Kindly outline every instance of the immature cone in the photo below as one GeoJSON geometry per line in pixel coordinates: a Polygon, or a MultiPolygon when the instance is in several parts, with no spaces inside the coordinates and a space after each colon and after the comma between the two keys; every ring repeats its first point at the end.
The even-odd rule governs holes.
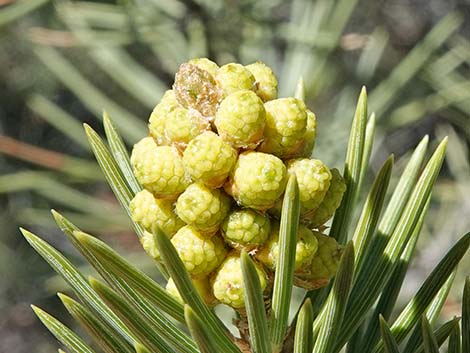
{"type": "Polygon", "coordinates": [[[294,159],[288,161],[288,173],[292,173],[296,175],[299,188],[299,192],[301,208],[301,214],[304,214],[318,207],[323,200],[328,190],[332,176],[328,167],[324,165],[322,161],[315,159],[307,159],[294,159]]]}
{"type": "MultiPolygon", "coordinates": [[[[318,244],[317,238],[313,235],[312,231],[300,224],[297,235],[295,262],[295,270],[298,270],[310,265],[315,253],[317,252],[318,244]]],[[[267,267],[274,270],[279,257],[279,224],[276,224],[273,228],[267,241],[256,254],[256,258],[267,267]]]]}
{"type": "Polygon", "coordinates": [[[236,161],[237,153],[229,144],[224,141],[215,133],[207,131],[190,141],[183,154],[183,159],[184,165],[193,180],[202,182],[207,185],[214,188],[222,186],[236,161]]]}
{"type": "Polygon", "coordinates": [[[278,84],[277,79],[274,73],[271,68],[266,65],[262,62],[259,61],[252,64],[245,66],[253,75],[255,79],[255,92],[264,102],[275,99],[277,96],[277,92],[278,84]]]}
{"type": "Polygon", "coordinates": [[[189,177],[184,169],[183,162],[176,149],[169,146],[157,146],[152,137],[146,137],[134,145],[131,157],[131,162],[136,178],[143,187],[153,193],[158,198],[176,198],[189,185],[190,181],[189,177]]]}
{"type": "Polygon", "coordinates": [[[190,110],[178,107],[168,113],[165,128],[165,135],[167,143],[174,145],[178,150],[183,151],[191,140],[205,131],[210,130],[210,123],[197,111],[192,109],[190,110]]]}
{"type": "MultiPolygon", "coordinates": [[[[203,277],[205,278],[191,279],[198,293],[202,298],[207,305],[211,306],[216,305],[217,301],[212,293],[212,289],[210,285],[208,277],[203,277]]],[[[184,304],[183,298],[181,296],[172,278],[170,278],[167,283],[166,288],[165,288],[168,293],[181,303],[184,304]]]]}
{"type": "Polygon", "coordinates": [[[230,198],[224,192],[219,189],[211,189],[201,183],[193,183],[178,197],[176,204],[176,211],[178,215],[183,221],[192,226],[205,233],[213,233],[217,231],[221,222],[224,220],[230,208],[230,198]]]}
{"type": "Polygon", "coordinates": [[[218,71],[219,67],[216,63],[206,58],[194,58],[196,59],[191,59],[188,63],[196,66],[203,70],[207,71],[208,72],[214,77],[216,76],[218,71]]]}
{"type": "Polygon", "coordinates": [[[227,192],[233,196],[239,204],[251,208],[261,210],[265,210],[273,206],[276,201],[284,191],[286,184],[286,169],[282,161],[278,158],[272,155],[259,152],[250,151],[241,154],[230,175],[230,179],[226,187],[227,192]]]}
{"type": "MultiPolygon", "coordinates": [[[[224,261],[215,274],[212,279],[212,287],[214,296],[217,300],[234,308],[241,308],[245,307],[245,297],[243,285],[243,276],[241,266],[241,260],[238,254],[232,252],[224,261]]],[[[266,275],[260,266],[255,263],[256,269],[258,273],[261,286],[263,292],[267,284],[266,275]]]]}
{"type": "Polygon", "coordinates": [[[225,97],[237,91],[244,90],[254,90],[255,79],[251,72],[242,65],[235,63],[230,63],[221,67],[218,71],[216,77],[217,84],[222,88],[224,97],[225,97]]]}
{"type": "Polygon", "coordinates": [[[175,76],[175,81],[173,87],[177,100],[183,107],[188,109],[192,108],[198,111],[204,116],[209,118],[214,116],[219,102],[223,96],[213,76],[207,71],[202,69],[198,66],[186,63],[181,65],[175,76]]]}
{"type": "Polygon", "coordinates": [[[133,220],[140,225],[146,230],[150,232],[157,226],[168,236],[173,236],[179,229],[185,225],[183,221],[178,217],[174,211],[174,206],[172,200],[156,199],[153,194],[146,190],[139,191],[131,201],[129,206],[133,220]]]}
{"type": "Polygon", "coordinates": [[[249,251],[261,245],[267,240],[271,227],[269,217],[251,209],[242,209],[231,212],[222,224],[222,234],[227,243],[234,248],[243,248],[248,251],[249,251]]]}
{"type": "Polygon", "coordinates": [[[222,101],[216,114],[215,123],[219,135],[226,141],[236,148],[247,148],[254,149],[261,141],[263,137],[263,131],[265,126],[266,116],[264,106],[262,101],[254,92],[246,90],[242,90],[229,95],[222,101]]]}
{"type": "Polygon", "coordinates": [[[341,203],[343,195],[346,189],[346,184],[339,171],[335,168],[331,170],[332,177],[329,188],[321,204],[314,210],[305,216],[301,221],[311,227],[315,228],[320,226],[326,223],[333,215],[341,203]]]}
{"type": "Polygon", "coordinates": [[[307,158],[311,157],[315,145],[316,135],[316,116],[311,110],[307,109],[307,124],[305,133],[299,151],[299,157],[303,157],[307,158]]]}
{"type": "Polygon", "coordinates": [[[175,94],[173,90],[167,90],[160,101],[153,110],[150,116],[149,121],[149,128],[150,134],[158,145],[168,145],[168,142],[165,131],[166,127],[166,123],[168,120],[168,115],[175,109],[180,108],[176,98],[175,94]]]}
{"type": "Polygon", "coordinates": [[[283,159],[291,158],[298,155],[302,146],[302,139],[305,135],[307,123],[307,118],[306,107],[303,101],[292,97],[288,98],[282,98],[270,101],[265,103],[266,115],[265,139],[258,148],[260,152],[271,153],[283,159]]]}
{"type": "Polygon", "coordinates": [[[317,238],[318,244],[318,249],[311,262],[310,266],[301,267],[303,268],[296,272],[294,277],[294,281],[297,286],[308,289],[315,289],[325,286],[336,273],[338,268],[343,249],[336,241],[334,238],[325,235],[319,232],[313,231],[313,235],[317,238]]]}
{"type": "MultiPolygon", "coordinates": [[[[206,300],[212,305],[213,298],[207,300],[207,279],[211,277],[211,287],[218,300],[235,308],[243,308],[245,303],[239,251],[243,249],[258,259],[257,265],[263,290],[269,283],[262,269],[268,267],[271,275],[279,256],[279,223],[272,224],[270,215],[279,216],[289,172],[296,174],[301,204],[301,224],[298,229],[295,259],[295,282],[306,288],[316,288],[326,284],[336,271],[341,249],[334,239],[309,230],[323,225],[339,205],[345,186],[338,172],[334,169],[332,173],[320,160],[310,159],[316,138],[316,118],[302,100],[293,97],[277,98],[277,80],[272,70],[261,61],[245,66],[233,63],[219,67],[207,58],[195,58],[179,67],[172,90],[167,91],[153,111],[149,120],[150,137],[144,139],[135,145],[131,158],[131,162],[137,179],[145,190],[136,194],[129,206],[134,220],[146,230],[141,240],[146,251],[155,259],[160,259],[154,237],[150,232],[156,225],[167,234],[188,271],[206,300]],[[232,197],[237,203],[237,208],[230,212],[232,197]],[[234,249],[227,256],[229,246],[234,249]]],[[[171,280],[168,284],[168,291],[179,296],[171,280]]]]}
{"type": "Polygon", "coordinates": [[[183,226],[173,237],[171,241],[188,272],[194,277],[202,277],[207,275],[218,267],[225,257],[227,251],[224,243],[222,239],[219,235],[214,235],[210,237],[205,236],[195,228],[190,226],[183,226]]]}
{"type": "MultiPolygon", "coordinates": [[[[150,257],[157,261],[161,261],[160,253],[157,247],[153,233],[146,231],[145,230],[143,236],[139,239],[143,248],[147,253],[150,257]]],[[[167,234],[166,235],[170,237],[172,237],[167,234]]]]}

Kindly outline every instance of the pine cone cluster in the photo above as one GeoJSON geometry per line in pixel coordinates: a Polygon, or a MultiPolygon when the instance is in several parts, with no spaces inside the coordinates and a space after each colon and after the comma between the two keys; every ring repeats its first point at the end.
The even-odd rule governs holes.
{"type": "MultiPolygon", "coordinates": [[[[338,170],[328,168],[321,160],[311,158],[316,136],[316,116],[301,99],[291,97],[277,98],[277,79],[272,70],[264,63],[258,62],[245,66],[233,63],[220,66],[205,58],[197,58],[181,65],[171,89],[166,92],[151,114],[149,121],[149,136],[145,137],[134,146],[131,158],[135,176],[144,189],[135,196],[130,205],[133,219],[147,231],[141,240],[144,248],[157,261],[160,255],[153,239],[152,229],[157,225],[171,240],[202,296],[209,304],[224,303],[236,308],[244,308],[244,298],[239,250],[248,251],[255,260],[262,288],[268,290],[279,252],[279,219],[283,196],[289,174],[295,174],[298,182],[301,207],[301,224],[298,230],[295,264],[295,284],[308,289],[324,286],[336,272],[342,250],[335,240],[320,232],[340,204],[346,185],[338,170]]],[[[167,291],[178,297],[174,284],[170,280],[167,291]]]]}

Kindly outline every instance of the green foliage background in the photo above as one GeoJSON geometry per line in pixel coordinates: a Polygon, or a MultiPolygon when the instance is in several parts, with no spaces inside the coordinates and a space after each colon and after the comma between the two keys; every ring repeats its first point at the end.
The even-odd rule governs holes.
{"type": "MultiPolygon", "coordinates": [[[[385,156],[394,151],[400,170],[400,157],[426,133],[433,139],[449,135],[448,157],[434,192],[417,258],[403,294],[405,298],[420,284],[419,280],[459,236],[469,229],[470,170],[468,149],[470,138],[470,44],[469,40],[470,6],[467,1],[411,0],[374,1],[370,0],[217,1],[195,0],[147,0],[94,2],[31,0],[4,1],[0,3],[0,128],[0,227],[0,352],[45,352],[51,350],[49,337],[34,319],[28,304],[33,301],[55,313],[59,310],[53,294],[62,285],[19,235],[17,227],[21,224],[50,235],[49,239],[71,257],[76,255],[69,245],[55,242],[56,231],[51,226],[50,208],[60,209],[83,229],[103,235],[143,267],[150,266],[141,257],[140,249],[125,217],[110,193],[90,153],[80,122],[86,122],[99,129],[102,108],[110,113],[130,146],[145,133],[145,123],[150,111],[170,84],[179,64],[192,57],[207,56],[222,64],[235,60],[246,64],[259,59],[272,66],[280,78],[281,95],[291,95],[299,76],[303,76],[307,87],[307,101],[318,117],[320,133],[315,153],[332,166],[342,166],[355,100],[362,84],[368,86],[370,109],[376,113],[378,139],[374,147],[368,179],[374,176],[385,156]]],[[[448,316],[454,315],[453,302],[448,302],[448,316]]],[[[462,280],[456,279],[456,290],[461,293],[462,280]]]]}

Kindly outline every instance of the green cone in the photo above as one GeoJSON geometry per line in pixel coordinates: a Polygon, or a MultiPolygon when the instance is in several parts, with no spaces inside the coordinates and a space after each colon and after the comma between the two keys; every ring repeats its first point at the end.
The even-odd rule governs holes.
{"type": "Polygon", "coordinates": [[[225,258],[227,251],[223,239],[218,235],[213,235],[212,237],[208,237],[199,232],[196,228],[189,226],[184,226],[172,237],[171,241],[189,273],[194,277],[200,278],[206,276],[217,268],[225,258]]]}
{"type": "MultiPolygon", "coordinates": [[[[300,225],[298,231],[297,238],[295,262],[295,270],[299,270],[310,265],[313,257],[317,251],[318,245],[317,239],[309,229],[302,225],[300,225]]],[[[272,228],[269,238],[256,254],[256,258],[267,267],[274,270],[279,256],[279,225],[277,222],[272,228]]]]}
{"type": "Polygon", "coordinates": [[[288,173],[294,173],[297,178],[299,189],[301,208],[301,214],[304,214],[316,208],[320,205],[324,198],[330,185],[330,181],[332,177],[330,170],[322,161],[315,159],[294,159],[288,161],[288,173]]]}
{"type": "MultiPolygon", "coordinates": [[[[191,279],[198,293],[203,299],[206,304],[210,306],[217,304],[217,300],[215,298],[212,293],[212,289],[210,285],[209,278],[207,277],[203,277],[205,278],[191,279]]],[[[165,286],[166,291],[181,303],[184,304],[184,302],[172,278],[170,278],[167,283],[166,288],[165,286]]]]}
{"type": "Polygon", "coordinates": [[[273,154],[283,159],[287,159],[297,156],[302,146],[302,140],[306,132],[307,120],[306,106],[303,101],[291,97],[289,98],[282,98],[270,101],[265,103],[266,117],[265,139],[258,148],[259,151],[273,154]]]}
{"type": "Polygon", "coordinates": [[[150,116],[149,121],[149,130],[150,134],[158,145],[168,145],[169,141],[167,140],[166,131],[165,131],[168,118],[171,112],[175,109],[180,108],[173,90],[167,90],[160,101],[153,110],[150,116]]]}
{"type": "Polygon", "coordinates": [[[269,217],[251,209],[242,209],[231,212],[222,224],[222,234],[227,243],[234,248],[242,248],[249,251],[263,244],[268,238],[270,231],[270,221],[269,217]]]}
{"type": "Polygon", "coordinates": [[[211,189],[201,183],[193,183],[178,197],[176,204],[176,211],[178,215],[183,221],[192,226],[205,233],[215,233],[219,228],[220,223],[224,220],[230,208],[231,200],[221,189],[211,189]]]}
{"type": "Polygon", "coordinates": [[[315,209],[311,212],[306,215],[302,220],[302,222],[313,228],[319,227],[327,222],[333,215],[341,203],[343,195],[346,189],[346,184],[339,171],[336,168],[331,170],[332,177],[329,188],[321,204],[315,209]]]}
{"type": "Polygon", "coordinates": [[[144,227],[147,231],[151,232],[155,226],[158,226],[163,232],[169,236],[172,236],[185,224],[176,214],[174,210],[174,205],[171,200],[157,199],[148,190],[143,190],[138,192],[131,201],[129,206],[133,220],[137,223],[144,227]]]}
{"type": "Polygon", "coordinates": [[[264,106],[262,101],[253,91],[243,90],[231,94],[224,99],[220,105],[216,113],[215,124],[218,134],[226,141],[236,148],[253,149],[262,141],[266,118],[264,106]]]}
{"type": "Polygon", "coordinates": [[[258,61],[245,67],[252,73],[255,78],[255,91],[258,96],[265,102],[275,99],[277,96],[278,83],[275,75],[271,68],[262,62],[258,61]]]}
{"type": "Polygon", "coordinates": [[[158,198],[166,198],[173,199],[183,192],[191,181],[184,168],[182,159],[175,148],[168,146],[157,146],[152,137],[146,137],[134,145],[131,157],[131,162],[136,178],[143,187],[154,194],[158,198]]]}
{"type": "Polygon", "coordinates": [[[229,63],[219,68],[216,78],[217,83],[223,92],[223,96],[225,97],[237,91],[244,90],[254,90],[255,79],[251,72],[244,67],[243,65],[235,63],[229,63]]]}
{"type": "Polygon", "coordinates": [[[318,242],[318,249],[311,262],[310,266],[302,267],[301,271],[296,271],[294,279],[297,286],[309,289],[315,289],[325,286],[336,273],[338,268],[343,249],[336,241],[334,238],[325,235],[319,232],[313,231],[313,234],[316,238],[318,242]]]}
{"type": "MultiPolygon", "coordinates": [[[[241,261],[239,256],[237,253],[233,253],[226,258],[213,277],[212,282],[213,294],[217,300],[234,308],[243,308],[245,305],[245,298],[243,286],[243,278],[241,266],[241,261]]],[[[262,291],[265,289],[267,284],[266,275],[260,266],[255,263],[256,268],[258,272],[262,291]]]]}
{"type": "Polygon", "coordinates": [[[251,151],[240,154],[239,158],[231,173],[229,181],[226,187],[227,192],[233,196],[239,204],[243,206],[260,210],[265,210],[273,206],[276,201],[284,191],[286,184],[286,168],[280,159],[272,155],[259,152],[253,152],[251,151]]]}
{"type": "Polygon", "coordinates": [[[236,161],[237,153],[229,144],[224,141],[216,134],[212,132],[205,132],[191,140],[183,154],[183,160],[185,168],[190,175],[193,181],[197,182],[201,182],[211,187],[216,188],[223,185],[231,170],[236,161]]]}
{"type": "Polygon", "coordinates": [[[196,66],[203,70],[207,71],[208,72],[214,77],[216,77],[219,67],[216,63],[212,61],[207,58],[194,58],[196,59],[191,59],[188,63],[196,66]]]}

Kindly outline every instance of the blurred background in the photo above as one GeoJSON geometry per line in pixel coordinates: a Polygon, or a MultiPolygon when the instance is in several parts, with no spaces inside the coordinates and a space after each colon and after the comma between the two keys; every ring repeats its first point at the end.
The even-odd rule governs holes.
{"type": "MultiPolygon", "coordinates": [[[[332,166],[341,167],[344,161],[347,138],[356,99],[362,84],[368,87],[370,112],[376,112],[377,122],[376,137],[368,177],[369,183],[384,159],[393,152],[397,161],[394,175],[398,176],[407,160],[407,151],[415,146],[425,134],[429,134],[432,148],[442,136],[450,136],[447,160],[435,189],[417,255],[402,293],[403,302],[412,295],[452,243],[470,228],[470,164],[468,151],[470,144],[470,3],[466,0],[291,0],[140,0],[98,1],[0,0],[0,353],[49,352],[57,348],[53,339],[34,317],[28,304],[35,303],[68,322],[54,292],[67,290],[42,259],[25,243],[18,230],[19,225],[41,235],[78,264],[84,263],[55,227],[49,209],[56,208],[83,229],[100,236],[150,273],[156,273],[145,258],[124,214],[106,185],[88,147],[81,125],[84,121],[100,131],[102,109],[110,114],[129,146],[146,134],[146,120],[165,90],[169,88],[179,64],[193,57],[209,57],[221,65],[233,61],[247,64],[260,59],[271,66],[278,75],[281,96],[292,95],[299,76],[305,79],[308,104],[317,115],[319,132],[315,154],[332,166]]],[[[470,260],[467,255],[444,311],[445,319],[459,313],[464,274],[469,275],[470,260]]]]}

